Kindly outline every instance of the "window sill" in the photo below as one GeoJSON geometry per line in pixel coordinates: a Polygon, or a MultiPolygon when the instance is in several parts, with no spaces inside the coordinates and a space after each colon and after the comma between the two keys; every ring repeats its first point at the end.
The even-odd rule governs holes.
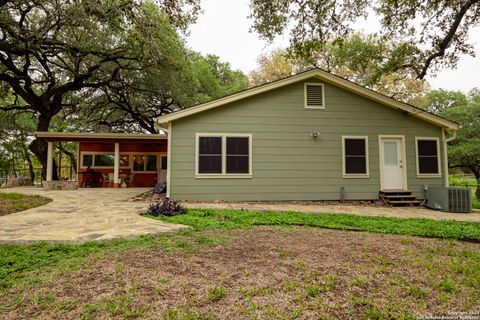
{"type": "Polygon", "coordinates": [[[342,178],[347,179],[368,179],[370,178],[369,174],[356,174],[358,175],[353,174],[347,175],[349,174],[344,174],[342,177],[342,178]]]}
{"type": "Polygon", "coordinates": [[[247,179],[252,178],[252,175],[250,174],[196,174],[195,177],[197,179],[204,179],[231,178],[240,178],[247,179]]]}
{"type": "Polygon", "coordinates": [[[442,176],[442,174],[417,174],[416,178],[441,178],[442,176]]]}
{"type": "Polygon", "coordinates": [[[316,110],[314,109],[324,110],[325,108],[325,106],[321,107],[311,106],[304,106],[305,109],[311,109],[316,110]]]}

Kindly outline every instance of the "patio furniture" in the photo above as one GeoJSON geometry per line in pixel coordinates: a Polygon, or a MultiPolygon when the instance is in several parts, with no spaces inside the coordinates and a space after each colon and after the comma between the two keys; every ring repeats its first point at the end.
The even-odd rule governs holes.
{"type": "Polygon", "coordinates": [[[134,187],[134,175],[133,173],[131,174],[126,176],[125,183],[126,181],[127,186],[132,187],[134,187]]]}
{"type": "Polygon", "coordinates": [[[82,181],[80,187],[85,187],[89,186],[91,187],[95,187],[95,171],[91,170],[86,170],[88,171],[81,172],[82,176],[82,181]]]}
{"type": "Polygon", "coordinates": [[[102,186],[103,187],[108,187],[110,183],[110,180],[108,175],[106,174],[102,174],[103,179],[102,186]]]}
{"type": "Polygon", "coordinates": [[[108,187],[110,187],[110,184],[113,188],[114,184],[114,174],[115,173],[111,172],[109,173],[108,174],[108,187]]]}

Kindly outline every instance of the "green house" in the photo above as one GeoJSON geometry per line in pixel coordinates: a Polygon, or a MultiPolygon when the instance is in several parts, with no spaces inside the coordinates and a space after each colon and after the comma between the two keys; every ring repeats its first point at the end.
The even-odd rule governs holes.
{"type": "Polygon", "coordinates": [[[418,198],[424,198],[425,185],[448,185],[447,142],[453,139],[459,125],[415,107],[392,99],[321,70],[315,69],[158,118],[157,125],[168,134],[167,196],[176,200],[223,200],[234,201],[257,200],[378,200],[380,191],[410,191],[418,198]]]}

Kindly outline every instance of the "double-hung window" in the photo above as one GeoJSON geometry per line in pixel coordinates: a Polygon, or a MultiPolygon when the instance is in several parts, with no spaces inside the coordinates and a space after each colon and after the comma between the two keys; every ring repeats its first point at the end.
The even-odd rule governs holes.
{"type": "Polygon", "coordinates": [[[342,136],[343,144],[343,177],[348,178],[348,177],[357,178],[369,178],[368,150],[368,138],[365,136],[342,136]]]}
{"type": "Polygon", "coordinates": [[[416,137],[417,165],[417,176],[432,177],[441,176],[440,168],[439,145],[439,138],[424,138],[416,137]]]}
{"type": "Polygon", "coordinates": [[[196,176],[199,177],[251,177],[251,135],[247,134],[197,134],[197,143],[196,176]]]}

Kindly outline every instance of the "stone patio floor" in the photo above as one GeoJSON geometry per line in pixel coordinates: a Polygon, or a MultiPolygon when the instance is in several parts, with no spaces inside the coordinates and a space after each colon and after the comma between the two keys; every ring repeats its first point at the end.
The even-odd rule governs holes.
{"type": "Polygon", "coordinates": [[[266,202],[184,202],[185,206],[191,208],[220,210],[225,209],[238,210],[245,209],[251,211],[266,211],[285,212],[290,211],[310,213],[342,213],[366,216],[378,216],[402,218],[423,218],[439,220],[446,220],[469,221],[480,222],[480,210],[475,210],[470,213],[452,213],[437,211],[422,207],[393,207],[350,205],[334,205],[311,202],[306,204],[297,204],[293,202],[274,202],[270,203],[266,202]]]}
{"type": "Polygon", "coordinates": [[[136,213],[147,208],[147,203],[126,201],[134,196],[150,190],[145,188],[129,188],[125,189],[101,188],[87,188],[71,191],[46,191],[38,187],[17,187],[15,188],[0,189],[0,192],[14,192],[28,194],[35,194],[53,199],[53,201],[43,206],[15,213],[0,217],[0,242],[26,242],[37,241],[60,242],[70,242],[77,243],[92,240],[108,240],[118,238],[132,238],[145,234],[152,234],[164,232],[171,232],[189,228],[188,226],[171,224],[143,217],[136,213]]]}

